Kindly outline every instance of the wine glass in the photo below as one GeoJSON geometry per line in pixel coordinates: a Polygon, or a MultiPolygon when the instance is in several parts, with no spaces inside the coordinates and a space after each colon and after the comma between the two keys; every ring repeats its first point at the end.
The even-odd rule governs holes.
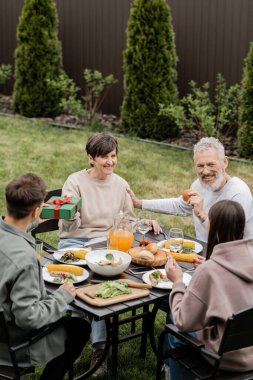
{"type": "Polygon", "coordinates": [[[151,227],[148,220],[146,219],[140,219],[137,223],[137,230],[141,235],[142,233],[142,238],[144,241],[144,237],[147,232],[151,229],[151,227]]]}
{"type": "Polygon", "coordinates": [[[175,252],[179,252],[182,250],[183,244],[184,235],[182,230],[177,228],[171,228],[169,232],[169,241],[170,249],[175,252]]]}

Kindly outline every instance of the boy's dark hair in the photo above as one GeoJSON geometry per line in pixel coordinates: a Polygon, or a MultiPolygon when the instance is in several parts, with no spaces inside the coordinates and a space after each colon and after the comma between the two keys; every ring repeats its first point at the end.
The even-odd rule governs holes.
{"type": "Polygon", "coordinates": [[[116,150],[116,154],[118,154],[118,143],[116,139],[112,136],[108,134],[104,133],[96,133],[89,137],[89,138],[86,145],[86,150],[87,154],[91,156],[94,160],[94,158],[99,156],[103,156],[113,151],[114,150],[116,150]]]}
{"type": "Polygon", "coordinates": [[[6,187],[5,191],[6,201],[7,210],[9,215],[16,219],[21,219],[27,216],[37,207],[43,202],[47,193],[46,189],[46,185],[42,178],[33,173],[27,173],[20,176],[11,181],[6,187]]]}
{"type": "Polygon", "coordinates": [[[207,252],[206,259],[209,259],[214,249],[215,245],[222,243],[243,239],[244,230],[245,226],[245,214],[243,209],[241,205],[237,202],[229,200],[223,200],[216,203],[210,208],[209,213],[210,228],[209,229],[207,248],[207,252]]]}

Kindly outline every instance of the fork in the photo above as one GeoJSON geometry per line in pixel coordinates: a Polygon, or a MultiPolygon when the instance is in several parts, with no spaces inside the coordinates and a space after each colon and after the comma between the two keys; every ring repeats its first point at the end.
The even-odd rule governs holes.
{"type": "Polygon", "coordinates": [[[169,241],[169,237],[163,230],[162,233],[167,241],[168,239],[169,241]]]}

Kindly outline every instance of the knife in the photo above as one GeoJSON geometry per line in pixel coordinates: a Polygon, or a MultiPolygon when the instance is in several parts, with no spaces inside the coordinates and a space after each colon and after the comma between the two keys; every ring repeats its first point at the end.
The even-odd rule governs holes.
{"type": "Polygon", "coordinates": [[[127,282],[129,287],[135,288],[146,289],[151,289],[152,287],[151,285],[144,283],[140,283],[133,281],[125,279],[119,281],[122,281],[127,282]]]}

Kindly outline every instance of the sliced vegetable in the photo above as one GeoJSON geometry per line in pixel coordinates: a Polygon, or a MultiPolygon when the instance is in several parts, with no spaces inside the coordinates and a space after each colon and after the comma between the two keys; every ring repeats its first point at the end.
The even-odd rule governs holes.
{"type": "Polygon", "coordinates": [[[127,282],[115,281],[106,281],[99,287],[95,294],[96,297],[106,298],[110,298],[121,295],[125,294],[129,294],[132,292],[127,282]]]}
{"type": "Polygon", "coordinates": [[[105,257],[106,257],[106,259],[110,261],[114,260],[114,255],[111,253],[107,253],[105,257]]]}

